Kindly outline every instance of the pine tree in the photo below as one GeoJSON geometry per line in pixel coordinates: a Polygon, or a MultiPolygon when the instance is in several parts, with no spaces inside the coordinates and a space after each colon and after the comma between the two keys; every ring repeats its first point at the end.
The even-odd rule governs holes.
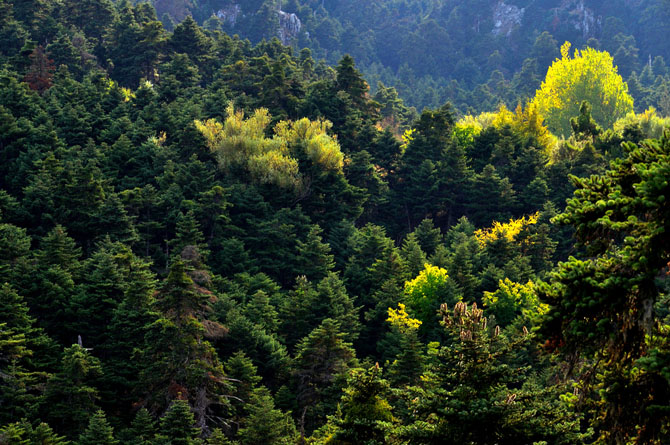
{"type": "Polygon", "coordinates": [[[369,87],[361,74],[355,67],[354,59],[350,55],[345,55],[339,62],[336,71],[337,72],[336,87],[339,91],[343,91],[351,97],[354,105],[361,111],[365,109],[366,97],[369,87]]]}
{"type": "Polygon", "coordinates": [[[105,413],[101,410],[99,410],[91,416],[88,426],[84,432],[79,436],[78,445],[117,445],[119,442],[114,438],[113,429],[109,424],[106,418],[105,413]]]}
{"type": "Polygon", "coordinates": [[[413,232],[408,235],[403,242],[402,248],[400,249],[400,253],[407,267],[407,270],[410,276],[416,276],[423,270],[427,260],[426,255],[423,251],[418,241],[415,233],[413,232]]]}
{"type": "Polygon", "coordinates": [[[36,427],[32,428],[32,432],[30,433],[31,439],[31,443],[35,444],[44,445],[68,445],[72,442],[67,441],[64,437],[57,435],[48,424],[44,423],[40,423],[36,427]]]}
{"type": "Polygon", "coordinates": [[[141,408],[136,414],[132,422],[130,428],[125,432],[128,439],[125,443],[132,445],[152,445],[156,432],[156,423],[151,415],[146,408],[141,408]]]}
{"type": "Polygon", "coordinates": [[[627,141],[624,145],[626,156],[612,162],[606,173],[582,179],[571,178],[577,188],[564,213],[554,218],[557,222],[575,227],[577,246],[585,250],[579,258],[571,257],[553,272],[549,282],[540,285],[538,295],[551,306],[543,325],[548,349],[557,350],[567,359],[578,356],[588,359],[581,375],[585,394],[595,384],[598,394],[585,400],[598,414],[599,440],[605,443],[621,443],[629,441],[640,443],[662,442],[667,436],[670,381],[661,369],[668,364],[667,331],[662,327],[652,306],[662,298],[662,276],[666,276],[670,249],[668,238],[667,173],[670,163],[670,136],[667,132],[662,139],[645,141],[637,145],[627,141]]]}
{"type": "Polygon", "coordinates": [[[292,418],[274,407],[274,402],[270,393],[264,386],[253,391],[246,407],[248,413],[243,422],[243,426],[238,432],[237,436],[241,445],[253,445],[261,443],[272,445],[289,445],[295,443],[296,437],[296,430],[292,418]]]}
{"type": "Polygon", "coordinates": [[[139,353],[141,366],[140,370],[138,391],[147,398],[150,408],[159,412],[164,410],[166,402],[178,396],[190,400],[199,425],[205,426],[207,416],[218,415],[229,404],[225,396],[230,389],[223,368],[214,349],[207,338],[218,339],[227,331],[220,324],[205,317],[212,309],[209,305],[212,292],[196,284],[187,273],[184,263],[178,260],[172,264],[168,277],[160,288],[155,305],[160,312],[151,324],[146,327],[143,346],[139,353]]]}
{"type": "Polygon", "coordinates": [[[443,241],[442,233],[439,228],[435,228],[434,224],[432,219],[423,219],[414,232],[413,232],[423,252],[429,257],[434,254],[436,249],[443,241]]]}
{"type": "Polygon", "coordinates": [[[156,437],[158,443],[168,445],[197,445],[203,443],[198,437],[201,432],[199,428],[195,427],[195,419],[187,400],[176,399],[172,403],[167,411],[160,421],[160,425],[159,432],[156,437]]]}
{"type": "Polygon", "coordinates": [[[298,403],[301,410],[300,417],[300,432],[303,437],[306,432],[310,431],[324,419],[326,413],[334,408],[333,391],[333,386],[355,362],[355,353],[350,344],[344,340],[345,336],[341,333],[339,324],[331,319],[326,319],[299,343],[295,360],[295,367],[294,376],[297,386],[298,403]]]}
{"type": "Polygon", "coordinates": [[[32,415],[38,404],[37,392],[43,384],[47,374],[42,371],[49,358],[47,352],[51,352],[53,344],[44,334],[42,330],[34,326],[35,320],[28,315],[28,308],[22,297],[7,283],[0,286],[0,370],[0,382],[0,402],[0,423],[32,415]]]}
{"type": "Polygon", "coordinates": [[[382,372],[377,364],[368,370],[354,369],[350,373],[337,415],[331,420],[334,424],[336,430],[324,443],[331,445],[351,445],[358,444],[379,445],[388,443],[387,438],[393,426],[393,418],[390,404],[385,398],[390,386],[381,376],[382,372]]]}
{"type": "Polygon", "coordinates": [[[300,275],[305,275],[309,281],[318,281],[324,278],[333,269],[334,265],[333,256],[329,245],[323,242],[321,235],[322,229],[317,225],[312,225],[304,242],[300,240],[296,240],[297,254],[296,260],[297,270],[300,275]]]}
{"type": "Polygon", "coordinates": [[[50,88],[52,84],[53,73],[55,69],[53,60],[49,59],[43,46],[39,45],[34,50],[30,57],[31,61],[31,65],[29,70],[24,79],[31,89],[38,91],[41,94],[50,88]]]}
{"type": "Polygon", "coordinates": [[[231,445],[233,444],[225,435],[220,429],[216,429],[212,431],[212,433],[207,439],[207,445],[231,445]]]}
{"type": "Polygon", "coordinates": [[[211,50],[211,40],[204,34],[202,30],[191,16],[187,16],[180,24],[176,26],[169,40],[169,43],[175,53],[187,54],[196,64],[201,64],[210,56],[211,50]]]}
{"type": "Polygon", "coordinates": [[[49,424],[70,436],[83,431],[89,420],[95,418],[94,413],[98,410],[96,403],[99,399],[99,392],[95,386],[96,382],[102,375],[102,368],[99,360],[91,355],[87,350],[75,343],[69,348],[65,348],[60,371],[48,381],[41,409],[46,414],[43,418],[49,419],[49,424]]]}
{"type": "Polygon", "coordinates": [[[399,429],[399,436],[404,441],[420,444],[449,443],[488,443],[494,441],[505,443],[535,443],[539,441],[561,444],[583,443],[588,436],[579,431],[580,416],[571,412],[566,402],[552,403],[556,391],[539,390],[531,385],[530,368],[515,361],[515,355],[530,338],[524,333],[514,333],[509,338],[500,332],[500,328],[491,326],[475,304],[470,308],[460,301],[452,310],[444,304],[440,309],[442,320],[448,339],[441,344],[434,344],[429,348],[428,369],[421,378],[421,385],[405,389],[402,395],[411,411],[405,412],[408,423],[399,429]]]}

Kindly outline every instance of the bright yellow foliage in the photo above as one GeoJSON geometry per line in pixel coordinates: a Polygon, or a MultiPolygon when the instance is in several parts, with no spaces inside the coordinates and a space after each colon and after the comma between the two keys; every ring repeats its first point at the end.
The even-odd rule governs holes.
{"type": "Polygon", "coordinates": [[[206,121],[195,120],[196,127],[205,138],[208,146],[214,153],[221,168],[242,167],[246,169],[254,180],[260,183],[277,185],[284,188],[300,189],[304,185],[296,157],[300,149],[315,164],[319,165],[323,170],[341,173],[343,165],[343,155],[337,140],[326,133],[332,126],[331,122],[319,120],[314,121],[304,118],[297,121],[281,121],[274,127],[274,137],[268,138],[265,134],[266,129],[272,118],[265,108],[256,109],[253,114],[245,119],[244,112],[237,110],[230,104],[227,109],[227,117],[222,124],[212,118],[206,121]]]}
{"type": "Polygon", "coordinates": [[[519,104],[513,113],[505,105],[501,105],[497,112],[486,112],[476,116],[468,115],[463,118],[455,125],[454,134],[460,141],[466,144],[471,141],[485,129],[492,126],[499,129],[505,126],[509,126],[513,129],[515,133],[528,138],[533,137],[538,141],[540,146],[550,149],[555,145],[556,139],[544,124],[542,116],[539,113],[536,104],[530,102],[524,108],[519,104]]]}
{"type": "Polygon", "coordinates": [[[507,223],[502,223],[495,221],[491,227],[484,229],[479,229],[474,232],[474,235],[478,242],[483,246],[499,239],[503,238],[511,242],[515,240],[515,239],[522,230],[529,225],[536,224],[539,216],[539,212],[532,215],[518,219],[512,219],[507,223]]]}
{"type": "Polygon", "coordinates": [[[431,323],[435,320],[435,315],[441,303],[445,303],[452,305],[461,299],[454,284],[450,279],[446,270],[442,268],[425,263],[424,268],[415,279],[406,282],[404,288],[405,297],[411,313],[424,322],[431,323]]]}
{"type": "Polygon", "coordinates": [[[605,128],[611,128],[615,121],[633,111],[633,99],[628,93],[628,86],[617,72],[612,56],[608,52],[587,48],[583,51],[575,50],[574,57],[570,57],[570,43],[566,42],[561,49],[562,58],[554,61],[534,99],[533,103],[551,131],[555,134],[567,137],[571,132],[570,118],[578,116],[582,101],[587,100],[592,105],[592,116],[597,123],[605,128]]]}
{"type": "Polygon", "coordinates": [[[391,325],[397,328],[400,332],[405,333],[418,330],[418,329],[422,323],[420,320],[416,319],[410,317],[406,311],[406,306],[400,302],[398,305],[398,309],[388,308],[388,313],[389,317],[387,320],[391,325]]]}

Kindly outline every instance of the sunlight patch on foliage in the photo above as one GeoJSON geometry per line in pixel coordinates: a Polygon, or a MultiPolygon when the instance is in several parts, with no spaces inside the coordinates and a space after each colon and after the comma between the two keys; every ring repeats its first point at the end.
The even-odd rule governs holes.
{"type": "Polygon", "coordinates": [[[256,182],[264,184],[273,184],[283,188],[301,189],[304,183],[299,167],[298,159],[303,155],[324,171],[341,173],[345,159],[335,138],[326,133],[333,126],[329,121],[321,120],[311,121],[306,118],[295,121],[281,121],[275,126],[273,138],[266,137],[266,129],[272,118],[267,109],[261,108],[256,110],[246,119],[243,111],[235,110],[231,103],[227,109],[227,117],[223,124],[213,119],[195,122],[196,127],[204,137],[208,146],[214,153],[221,168],[227,170],[236,167],[245,168],[256,182]]]}
{"type": "Polygon", "coordinates": [[[515,240],[515,239],[522,230],[528,226],[537,223],[539,216],[539,211],[534,214],[517,219],[512,219],[507,223],[503,223],[495,221],[491,227],[483,229],[479,229],[474,232],[474,236],[481,245],[484,246],[499,239],[503,238],[511,242],[515,240]]]}
{"type": "Polygon", "coordinates": [[[570,57],[570,43],[566,42],[561,48],[562,58],[554,61],[534,98],[533,103],[551,131],[559,135],[568,136],[571,131],[570,118],[578,115],[582,101],[586,100],[591,104],[595,121],[605,128],[611,128],[615,121],[633,111],[633,99],[628,92],[628,86],[618,73],[612,57],[608,52],[587,48],[581,51],[575,49],[574,56],[570,57]]]}
{"type": "Polygon", "coordinates": [[[508,126],[524,138],[535,138],[538,142],[540,146],[550,150],[556,143],[556,138],[544,124],[542,116],[540,115],[536,104],[529,102],[523,108],[520,103],[514,111],[509,110],[504,104],[500,106],[497,112],[485,112],[475,116],[467,115],[460,119],[454,127],[453,134],[460,143],[464,145],[468,145],[474,143],[474,138],[487,128],[492,127],[499,129],[508,126]]]}
{"type": "Polygon", "coordinates": [[[402,303],[398,303],[398,309],[388,308],[388,313],[389,317],[387,320],[391,325],[395,327],[401,332],[406,333],[406,332],[418,330],[418,329],[422,323],[420,320],[412,318],[409,315],[406,311],[406,306],[402,303]]]}
{"type": "Polygon", "coordinates": [[[615,122],[613,127],[615,132],[619,134],[623,134],[624,129],[631,126],[638,125],[646,137],[656,139],[662,137],[664,130],[670,128],[670,117],[663,117],[658,115],[657,110],[653,107],[651,107],[640,114],[630,113],[615,122]]]}

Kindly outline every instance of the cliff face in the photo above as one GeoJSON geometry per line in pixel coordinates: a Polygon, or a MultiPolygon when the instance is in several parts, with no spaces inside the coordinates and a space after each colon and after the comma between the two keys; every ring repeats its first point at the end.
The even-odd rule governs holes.
{"type": "Polygon", "coordinates": [[[297,37],[302,27],[302,23],[296,14],[292,13],[288,13],[280,10],[278,11],[279,19],[279,23],[278,36],[282,43],[286,45],[290,43],[290,41],[297,37]]]}
{"type": "Polygon", "coordinates": [[[509,36],[515,27],[521,25],[525,12],[525,8],[519,8],[513,5],[507,4],[503,1],[498,1],[493,8],[493,21],[494,27],[492,31],[494,35],[509,36]]]}
{"type": "Polygon", "coordinates": [[[238,18],[242,12],[241,8],[239,4],[233,4],[221,9],[216,13],[217,17],[226,23],[233,27],[236,25],[238,18]]]}
{"type": "MultiPolygon", "coordinates": [[[[596,13],[593,9],[589,8],[585,0],[562,0],[558,6],[545,11],[545,13],[553,16],[552,22],[554,27],[567,24],[572,27],[581,34],[584,39],[597,36],[602,26],[602,17],[596,13]]],[[[501,1],[496,1],[492,7],[493,28],[491,32],[495,35],[509,37],[514,28],[521,25],[525,17],[526,9],[501,1]]]]}
{"type": "Polygon", "coordinates": [[[556,17],[564,16],[563,20],[567,20],[576,30],[581,31],[583,38],[587,39],[591,37],[595,37],[602,25],[602,17],[598,15],[591,9],[587,7],[584,0],[563,0],[560,6],[554,10],[556,17]]]}
{"type": "MultiPolygon", "coordinates": [[[[277,9],[276,13],[278,17],[279,26],[277,30],[277,36],[284,45],[288,45],[293,39],[297,37],[302,28],[302,23],[296,14],[287,12],[277,9]]],[[[237,3],[233,3],[217,11],[215,15],[231,27],[234,28],[240,18],[244,17],[241,5],[237,3]]]]}

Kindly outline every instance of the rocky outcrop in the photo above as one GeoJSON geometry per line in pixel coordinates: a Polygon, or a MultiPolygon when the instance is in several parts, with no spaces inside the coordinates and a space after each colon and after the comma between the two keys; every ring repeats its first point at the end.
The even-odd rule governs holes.
{"type": "MultiPolygon", "coordinates": [[[[277,10],[279,26],[277,30],[277,36],[284,45],[288,45],[293,39],[297,37],[301,30],[302,24],[300,20],[296,14],[286,12],[281,10],[277,10]]],[[[216,12],[216,16],[223,21],[228,24],[231,28],[235,27],[239,19],[244,16],[240,4],[236,3],[232,3],[216,12]]]]}
{"type": "Polygon", "coordinates": [[[232,27],[234,27],[241,13],[241,8],[239,4],[233,4],[219,10],[216,14],[218,18],[227,23],[232,27]]]}
{"type": "Polygon", "coordinates": [[[494,7],[493,12],[493,20],[494,26],[492,31],[494,35],[501,36],[509,36],[514,28],[520,25],[522,21],[525,12],[525,8],[519,8],[514,5],[507,4],[503,1],[499,1],[494,7]]]}
{"type": "Polygon", "coordinates": [[[563,0],[558,8],[554,9],[555,18],[563,17],[577,30],[581,32],[584,39],[596,36],[600,31],[602,24],[602,17],[595,14],[593,10],[587,7],[584,0],[563,0]]]}
{"type": "Polygon", "coordinates": [[[291,40],[298,36],[302,26],[301,22],[297,15],[293,13],[288,13],[280,10],[278,11],[279,19],[279,23],[278,36],[282,43],[285,45],[289,44],[291,40]]]}

